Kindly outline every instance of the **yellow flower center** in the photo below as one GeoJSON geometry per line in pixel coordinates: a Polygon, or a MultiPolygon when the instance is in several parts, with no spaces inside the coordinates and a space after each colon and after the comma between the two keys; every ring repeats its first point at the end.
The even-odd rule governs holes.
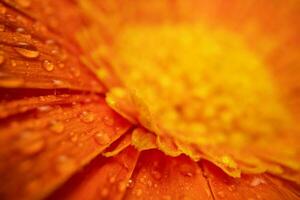
{"type": "MultiPolygon", "coordinates": [[[[197,154],[205,155],[230,168],[236,168],[236,163],[230,157],[238,157],[245,162],[241,153],[243,149],[258,151],[268,146],[271,141],[278,148],[281,144],[281,134],[291,126],[290,116],[279,98],[278,92],[266,65],[261,57],[250,50],[240,36],[232,32],[208,28],[201,24],[161,24],[151,25],[129,25],[116,35],[116,43],[114,47],[113,68],[123,86],[119,88],[112,88],[108,96],[108,103],[124,116],[131,120],[135,120],[159,137],[168,137],[179,147],[179,153],[185,153],[193,157],[196,146],[197,154]],[[128,103],[127,107],[123,97],[127,95],[128,103]],[[237,151],[240,156],[235,155],[237,151]]],[[[167,145],[159,145],[162,150],[167,145]]],[[[169,154],[174,155],[169,150],[164,151],[169,154]]]]}

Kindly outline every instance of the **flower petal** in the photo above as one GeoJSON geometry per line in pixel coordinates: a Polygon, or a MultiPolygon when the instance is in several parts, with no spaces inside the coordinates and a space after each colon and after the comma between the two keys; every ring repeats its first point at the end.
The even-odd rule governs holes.
{"type": "Polygon", "coordinates": [[[139,152],[130,147],[123,151],[118,155],[114,157],[107,158],[99,157],[96,158],[87,166],[80,172],[73,177],[64,185],[48,198],[48,200],[56,200],[60,199],[69,200],[79,200],[83,199],[88,200],[109,199],[116,200],[121,199],[126,191],[127,184],[131,184],[129,180],[138,158],[139,152]]]}
{"type": "MultiPolygon", "coordinates": [[[[84,103],[79,103],[83,99],[89,96],[84,96],[77,102],[61,105],[59,100],[56,105],[51,105],[53,109],[42,109],[38,107],[34,110],[12,116],[1,120],[0,125],[0,157],[1,189],[0,193],[4,199],[17,199],[21,196],[25,199],[34,199],[44,197],[68,179],[71,175],[96,156],[127,131],[130,125],[127,121],[119,116],[106,105],[104,99],[100,97],[84,103]]],[[[43,99],[51,103],[54,97],[43,99]]],[[[41,101],[41,98],[35,97],[41,101]]]]}
{"type": "Polygon", "coordinates": [[[151,150],[142,152],[136,168],[133,174],[132,181],[132,186],[128,190],[124,199],[145,199],[152,200],[159,199],[163,200],[174,199],[212,199],[212,197],[209,188],[200,168],[197,164],[185,156],[180,156],[175,158],[167,156],[156,150],[151,150]]]}
{"type": "Polygon", "coordinates": [[[205,160],[202,164],[212,192],[215,200],[222,199],[234,200],[243,199],[256,199],[289,200],[299,199],[299,197],[289,188],[287,183],[277,178],[274,180],[278,181],[276,184],[268,174],[252,175],[242,175],[242,178],[237,179],[230,177],[223,172],[219,169],[210,163],[205,160]],[[280,185],[278,182],[281,182],[280,185]]]}
{"type": "MultiPolygon", "coordinates": [[[[49,89],[66,88],[70,89],[100,92],[104,92],[104,87],[98,80],[95,75],[88,70],[78,58],[80,53],[77,47],[67,41],[68,35],[59,35],[54,33],[45,26],[40,23],[39,19],[36,21],[22,12],[15,4],[7,4],[0,3],[0,6],[3,11],[0,15],[0,20],[4,27],[0,34],[0,41],[1,47],[0,54],[1,58],[0,79],[0,87],[9,88],[38,88],[49,89]],[[80,81],[77,80],[80,76],[80,81]]],[[[37,7],[42,6],[38,3],[31,5],[37,7]]]]}

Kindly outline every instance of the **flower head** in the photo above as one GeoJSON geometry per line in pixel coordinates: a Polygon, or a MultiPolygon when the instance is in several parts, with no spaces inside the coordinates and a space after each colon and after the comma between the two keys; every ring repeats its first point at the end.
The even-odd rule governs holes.
{"type": "Polygon", "coordinates": [[[300,48],[297,42],[300,31],[299,18],[299,6],[296,0],[281,2],[234,1],[230,2],[193,0],[185,1],[96,1],[92,0],[64,1],[5,0],[0,2],[0,175],[0,199],[200,199],[299,199],[300,167],[299,141],[300,128],[297,122],[299,118],[298,93],[300,72],[298,68],[300,48]]]}

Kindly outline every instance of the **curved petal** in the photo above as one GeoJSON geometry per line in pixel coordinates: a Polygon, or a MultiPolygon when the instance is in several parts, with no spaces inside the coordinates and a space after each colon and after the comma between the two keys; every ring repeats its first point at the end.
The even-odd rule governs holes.
{"type": "Polygon", "coordinates": [[[128,130],[130,124],[110,109],[102,98],[91,99],[87,102],[80,102],[83,98],[87,99],[89,96],[83,96],[77,100],[71,103],[67,101],[64,102],[58,101],[53,106],[53,98],[59,99],[59,97],[45,98],[36,97],[35,101],[42,102],[49,107],[37,107],[24,113],[13,115],[0,121],[0,156],[1,189],[0,193],[2,199],[18,199],[21,195],[23,199],[39,199],[47,195],[69,178],[69,177],[101,152],[128,130]],[[49,105],[45,102],[49,101],[49,105]]]}
{"type": "Polygon", "coordinates": [[[128,189],[125,196],[125,199],[145,199],[152,200],[159,199],[163,200],[178,199],[212,199],[212,197],[209,188],[200,168],[195,162],[184,156],[180,156],[175,158],[167,156],[156,150],[150,150],[148,151],[142,152],[135,170],[132,177],[132,185],[128,189]]]}
{"type": "Polygon", "coordinates": [[[243,199],[256,199],[289,200],[293,200],[300,199],[300,197],[291,191],[293,191],[289,187],[287,182],[281,180],[277,178],[271,178],[268,174],[252,175],[242,175],[242,178],[237,179],[230,177],[223,172],[219,169],[210,163],[206,161],[201,163],[204,169],[205,175],[206,176],[215,200],[222,199],[234,200],[243,199]],[[277,181],[278,182],[273,182],[273,179],[277,181]]]}
{"type": "Polygon", "coordinates": [[[131,147],[130,147],[122,151],[118,156],[108,158],[98,157],[95,159],[79,173],[72,177],[68,182],[49,197],[48,200],[64,199],[69,200],[77,200],[84,199],[88,200],[105,199],[109,199],[116,200],[121,199],[126,191],[126,187],[130,184],[130,178],[137,161],[139,153],[131,147]]]}
{"type": "MultiPolygon", "coordinates": [[[[0,87],[9,88],[36,88],[51,89],[64,88],[78,90],[100,92],[104,92],[104,87],[83,63],[78,58],[80,52],[77,47],[67,41],[69,35],[59,35],[54,33],[41,23],[40,18],[36,20],[23,13],[16,4],[12,4],[0,3],[1,10],[0,19],[3,29],[0,33],[0,54],[1,58],[0,79],[0,87]],[[80,81],[77,80],[80,76],[80,81]]],[[[35,3],[32,8],[37,8],[43,4],[35,3]]],[[[56,16],[56,21],[61,20],[60,16],[56,16]]],[[[68,10],[69,6],[64,8],[68,10]]],[[[68,18],[68,20],[76,20],[68,18]]],[[[59,22],[65,23],[63,20],[59,22]]]]}

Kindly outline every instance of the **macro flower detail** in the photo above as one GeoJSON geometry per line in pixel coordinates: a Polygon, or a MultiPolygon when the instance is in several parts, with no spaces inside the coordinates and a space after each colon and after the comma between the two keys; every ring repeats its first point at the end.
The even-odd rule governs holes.
{"type": "Polygon", "coordinates": [[[262,1],[248,0],[244,1],[168,0],[157,1],[81,0],[42,1],[32,0],[0,0],[0,199],[159,199],[163,200],[174,199],[284,199],[289,200],[300,199],[300,164],[299,88],[300,79],[299,62],[300,5],[297,0],[277,1],[262,1]]]}

